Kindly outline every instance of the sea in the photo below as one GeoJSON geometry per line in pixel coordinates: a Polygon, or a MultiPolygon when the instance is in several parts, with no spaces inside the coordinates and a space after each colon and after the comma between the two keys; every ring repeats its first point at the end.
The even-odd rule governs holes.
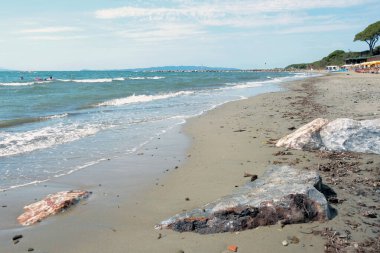
{"type": "Polygon", "coordinates": [[[249,98],[261,93],[278,91],[282,82],[305,78],[310,75],[303,73],[231,71],[205,72],[190,71],[186,72],[105,71],[66,71],[32,72],[4,71],[0,74],[0,192],[65,176],[80,170],[91,170],[91,167],[108,159],[133,155],[156,138],[169,132],[175,127],[184,123],[190,118],[199,115],[227,102],[249,98]]]}

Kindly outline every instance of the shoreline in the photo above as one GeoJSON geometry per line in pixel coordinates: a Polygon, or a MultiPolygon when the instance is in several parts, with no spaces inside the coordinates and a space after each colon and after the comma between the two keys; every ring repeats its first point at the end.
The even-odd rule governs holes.
{"type": "MultiPolygon", "coordinates": [[[[120,200],[115,190],[123,190],[122,178],[117,182],[109,182],[96,188],[96,177],[92,179],[94,188],[98,189],[96,196],[65,213],[58,215],[32,227],[11,229],[12,234],[21,231],[25,236],[18,245],[11,245],[11,234],[0,235],[0,241],[9,240],[0,244],[0,248],[13,252],[23,252],[31,246],[38,252],[181,252],[223,252],[229,244],[236,244],[239,248],[238,252],[250,252],[254,251],[267,252],[323,252],[325,241],[322,237],[308,234],[311,230],[333,225],[340,226],[345,223],[340,216],[326,223],[295,224],[282,228],[276,225],[235,233],[200,235],[192,233],[179,233],[169,230],[154,231],[154,225],[167,218],[186,209],[191,210],[230,193],[235,188],[244,184],[248,180],[242,176],[245,171],[260,175],[268,165],[276,161],[285,163],[298,161],[296,168],[311,167],[322,160],[313,153],[294,150],[289,158],[272,155],[281,149],[267,143],[268,140],[279,138],[291,132],[287,128],[298,127],[323,114],[331,118],[346,116],[357,119],[377,118],[380,108],[373,108],[373,100],[379,92],[380,83],[377,77],[353,74],[349,76],[338,75],[310,78],[283,84],[287,90],[273,93],[265,93],[248,99],[230,102],[189,120],[182,129],[191,143],[183,159],[173,158],[171,165],[181,163],[177,169],[168,168],[171,172],[162,177],[156,182],[147,182],[145,186],[147,190],[120,200]],[[289,236],[298,236],[300,243],[285,247],[280,244],[289,236]],[[325,84],[315,89],[315,84],[321,85],[322,81],[336,84],[330,88],[325,84]],[[347,101],[344,96],[357,95],[361,99],[347,101]],[[107,183],[114,183],[121,188],[111,186],[107,188],[107,183]],[[368,88],[367,81],[376,83],[368,88]],[[354,83],[360,81],[360,87],[356,87],[354,83]],[[132,205],[132,199],[137,202],[132,205]],[[336,98],[337,93],[342,97],[336,98]]],[[[365,161],[373,159],[372,167],[380,164],[378,155],[361,155],[365,161]]],[[[162,166],[158,165],[157,175],[162,175],[162,166]]],[[[179,151],[173,146],[171,152],[179,151]]],[[[66,182],[71,182],[69,177],[66,182]]]]}

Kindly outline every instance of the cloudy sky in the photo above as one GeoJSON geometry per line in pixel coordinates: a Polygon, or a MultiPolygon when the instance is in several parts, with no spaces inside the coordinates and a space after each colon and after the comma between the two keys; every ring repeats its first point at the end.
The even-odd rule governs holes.
{"type": "Polygon", "coordinates": [[[312,0],[222,0],[216,1],[165,0],[161,1],[143,0],[0,0],[0,68],[24,70],[68,70],[91,69],[110,69],[144,67],[170,65],[201,65],[246,68],[260,68],[283,67],[292,63],[316,61],[336,49],[356,51],[367,50],[367,44],[360,42],[353,42],[354,35],[370,24],[380,19],[380,0],[312,0]]]}

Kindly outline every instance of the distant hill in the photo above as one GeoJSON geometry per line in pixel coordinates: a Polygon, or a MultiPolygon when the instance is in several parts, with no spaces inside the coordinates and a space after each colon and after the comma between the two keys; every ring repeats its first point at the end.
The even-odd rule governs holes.
{"type": "MultiPolygon", "coordinates": [[[[340,66],[345,64],[345,60],[349,58],[355,58],[369,55],[369,51],[357,52],[346,52],[342,50],[335,50],[335,51],[331,53],[327,56],[318,61],[317,61],[310,63],[306,63],[292,64],[286,67],[285,69],[306,69],[310,68],[317,69],[323,69],[327,66],[332,65],[336,65],[340,66]]],[[[379,46],[374,49],[374,53],[375,55],[380,54],[380,46],[379,46]]]]}
{"type": "Polygon", "coordinates": [[[1,68],[0,67],[0,71],[12,71],[12,70],[1,68]]]}
{"type": "Polygon", "coordinates": [[[232,68],[215,67],[199,66],[161,66],[159,67],[140,68],[130,69],[124,69],[127,71],[225,71],[238,70],[240,69],[232,68]]]}

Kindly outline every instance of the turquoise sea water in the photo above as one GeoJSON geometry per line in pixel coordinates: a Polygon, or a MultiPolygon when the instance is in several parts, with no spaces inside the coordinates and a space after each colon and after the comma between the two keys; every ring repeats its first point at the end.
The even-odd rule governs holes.
{"type": "Polygon", "coordinates": [[[108,71],[78,71],[74,72],[0,72],[0,190],[9,189],[66,175],[108,159],[132,154],[154,139],[168,131],[175,126],[184,123],[186,119],[202,113],[226,102],[246,98],[260,93],[278,90],[278,84],[283,81],[304,78],[305,74],[256,72],[149,72],[108,71]]]}

